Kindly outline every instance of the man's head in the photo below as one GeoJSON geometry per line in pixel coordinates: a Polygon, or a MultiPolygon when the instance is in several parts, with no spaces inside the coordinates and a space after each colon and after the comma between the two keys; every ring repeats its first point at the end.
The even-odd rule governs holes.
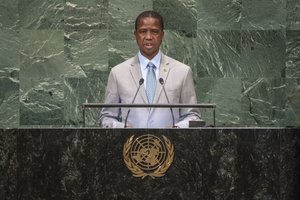
{"type": "Polygon", "coordinates": [[[154,11],[150,11],[152,10],[148,11],[145,11],[139,14],[136,19],[135,22],[135,30],[137,30],[138,24],[141,19],[144,18],[148,17],[157,19],[159,20],[161,27],[162,32],[164,29],[164,24],[163,17],[158,13],[154,11]]]}
{"type": "Polygon", "coordinates": [[[145,11],[138,15],[136,19],[135,26],[135,30],[134,34],[141,53],[150,60],[158,53],[164,34],[163,28],[164,29],[163,19],[161,15],[158,13],[154,11],[145,11]]]}

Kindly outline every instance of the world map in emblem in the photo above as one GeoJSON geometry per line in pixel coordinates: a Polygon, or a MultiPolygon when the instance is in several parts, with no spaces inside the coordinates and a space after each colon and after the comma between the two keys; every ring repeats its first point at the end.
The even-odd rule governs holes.
{"type": "Polygon", "coordinates": [[[145,134],[134,139],[134,136],[129,138],[124,145],[123,156],[124,154],[124,161],[128,168],[132,172],[135,177],[140,177],[144,178],[147,176],[153,177],[152,178],[164,176],[166,171],[170,166],[173,160],[174,155],[174,151],[173,146],[168,138],[162,136],[163,140],[157,136],[150,134],[145,134]]]}

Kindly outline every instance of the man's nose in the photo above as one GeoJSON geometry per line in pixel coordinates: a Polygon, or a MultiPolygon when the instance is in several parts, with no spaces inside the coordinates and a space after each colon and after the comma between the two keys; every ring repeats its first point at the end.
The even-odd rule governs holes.
{"type": "Polygon", "coordinates": [[[146,34],[145,38],[148,39],[152,39],[152,35],[150,31],[147,31],[146,34]]]}

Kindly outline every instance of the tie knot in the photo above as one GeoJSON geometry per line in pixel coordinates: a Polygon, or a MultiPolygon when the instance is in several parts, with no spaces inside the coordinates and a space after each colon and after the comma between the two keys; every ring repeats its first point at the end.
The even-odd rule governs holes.
{"type": "Polygon", "coordinates": [[[151,62],[149,62],[147,66],[150,68],[156,69],[155,68],[157,67],[151,62]]]}

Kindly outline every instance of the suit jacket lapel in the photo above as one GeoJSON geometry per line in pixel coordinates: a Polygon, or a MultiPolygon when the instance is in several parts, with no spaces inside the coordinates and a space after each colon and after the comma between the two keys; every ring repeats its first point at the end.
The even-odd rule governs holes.
{"type": "MultiPolygon", "coordinates": [[[[158,79],[163,78],[164,82],[166,83],[169,73],[170,69],[171,66],[169,66],[169,62],[166,60],[166,56],[163,54],[162,53],[161,61],[159,69],[158,79]]],[[[162,87],[158,80],[157,86],[156,89],[156,93],[154,98],[153,103],[159,103],[160,95],[161,97],[163,90],[162,92],[162,87]]]]}
{"type": "MultiPolygon", "coordinates": [[[[135,56],[132,63],[131,64],[130,73],[131,71],[132,79],[133,77],[135,84],[136,82],[136,87],[139,87],[139,81],[142,77],[142,75],[139,62],[138,61],[138,56],[135,56]]],[[[146,103],[148,102],[146,94],[144,85],[142,85],[139,92],[142,97],[143,101],[145,102],[142,103],[146,103]]]]}

